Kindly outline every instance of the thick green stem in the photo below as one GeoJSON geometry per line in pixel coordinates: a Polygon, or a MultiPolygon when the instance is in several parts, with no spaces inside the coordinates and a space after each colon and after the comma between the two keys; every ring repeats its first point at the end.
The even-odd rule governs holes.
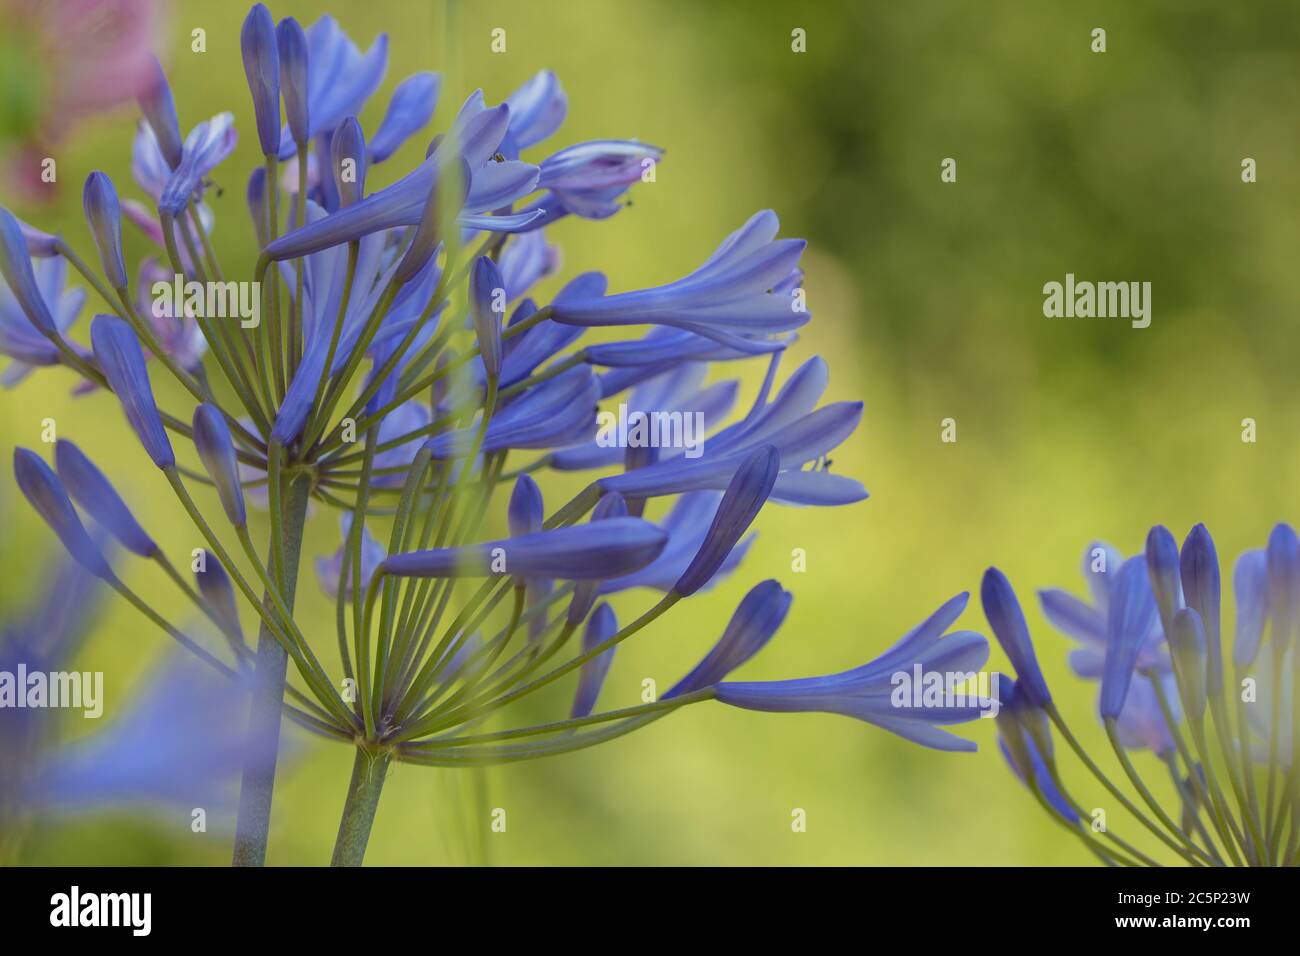
{"type": "MultiPolygon", "coordinates": [[[[287,666],[287,653],[264,623],[259,632],[248,734],[248,743],[242,780],[233,861],[234,866],[261,866],[265,862],[287,666]]],[[[283,491],[280,542],[283,553],[283,600],[289,611],[293,608],[305,517],[309,494],[309,481],[304,477],[288,481],[283,491]]]]}
{"type": "Polygon", "coordinates": [[[358,748],[355,755],[354,765],[330,866],[349,866],[358,867],[362,865],[377,807],[391,758],[388,754],[373,754],[358,748]]]}

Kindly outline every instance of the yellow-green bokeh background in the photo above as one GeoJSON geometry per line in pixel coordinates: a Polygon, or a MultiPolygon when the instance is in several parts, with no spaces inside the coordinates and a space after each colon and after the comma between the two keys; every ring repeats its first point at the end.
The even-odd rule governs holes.
{"type": "MultiPolygon", "coordinates": [[[[571,97],[568,122],[548,147],[599,137],[639,137],[668,149],[656,182],[635,188],[633,206],[603,224],[567,220],[552,232],[564,248],[564,275],[600,267],[619,291],[684,275],[757,208],[776,208],[785,234],[808,237],[807,286],[814,319],[790,358],[826,355],[832,370],[831,399],[865,399],[863,426],[834,456],[836,469],[862,478],[871,500],[838,510],[767,509],[744,571],[619,649],[602,703],[635,703],[643,677],[672,682],[707,649],[748,586],[774,575],[797,595],[782,633],[742,674],[753,679],[820,674],[862,663],[996,562],[1020,588],[1047,676],[1086,743],[1103,753],[1092,691],[1067,673],[1065,639],[1048,631],[1031,595],[1045,585],[1082,589],[1078,560],[1087,541],[1101,536],[1131,553],[1156,521],[1181,534],[1196,520],[1208,523],[1224,557],[1261,544],[1274,521],[1295,519],[1300,460],[1294,367],[1298,294],[1297,12],[1291,4],[934,2],[817,4],[797,12],[780,3],[485,2],[459,6],[386,0],[274,3],[272,13],[309,23],[327,8],[364,47],[381,30],[391,34],[389,75],[362,121],[373,132],[393,85],[417,68],[445,71],[437,125],[478,85],[494,103],[541,67],[555,68],[571,97]],[[1069,272],[1083,279],[1152,281],[1153,325],[1139,332],[1120,320],[1045,320],[1041,286],[1069,272]],[[939,183],[942,158],[957,158],[958,182],[939,183]],[[958,442],[940,443],[940,420],[956,418],[958,442]],[[1107,28],[1108,52],[1091,53],[1089,32],[1107,28]],[[490,52],[491,28],[507,30],[507,54],[490,52]],[[1240,162],[1257,159],[1259,182],[1242,184],[1240,162]],[[807,573],[791,573],[791,549],[807,550],[807,573]],[[791,53],[792,28],[807,30],[807,53],[791,53]],[[1245,417],[1257,420],[1258,443],[1240,441],[1245,417]]],[[[992,721],[964,729],[982,748],[974,756],[929,752],[842,717],[760,715],[704,704],[594,751],[489,772],[490,806],[507,808],[508,830],[487,840],[492,862],[515,864],[1074,864],[1091,860],[1041,813],[995,753],[992,721]],[[807,833],[790,832],[794,807],[807,810],[807,833]]],[[[242,192],[258,149],[237,45],[242,4],[172,3],[165,52],[183,128],[233,108],[242,141],[218,173],[216,244],[230,276],[249,269],[254,253],[242,192]],[[207,53],[188,52],[193,27],[207,29],[207,53]]],[[[0,399],[4,447],[39,444],[41,420],[50,416],[116,479],[146,526],[178,557],[199,543],[110,400],[70,398],[67,374],[46,371],[0,399]]],[[[458,863],[484,816],[451,809],[463,801],[451,772],[399,766],[387,782],[367,861],[378,864],[458,863]]],[[[192,837],[187,820],[110,815],[39,825],[25,846],[27,863],[222,863],[228,858],[228,836],[192,837]]],[[[351,763],[347,748],[312,741],[279,781],[269,860],[278,865],[327,861],[351,763]]],[[[131,109],[89,123],[56,152],[61,192],[51,208],[18,212],[92,252],[80,215],[80,181],[94,168],[107,170],[128,197],[131,109]]],[[[109,716],[167,641],[118,601],[111,603],[82,666],[106,671],[109,716]]],[[[4,476],[0,481],[0,596],[10,609],[34,592],[54,541],[4,476]]],[[[306,631],[333,648],[332,612],[308,571],[299,594],[306,631]]],[[[181,618],[186,610],[162,577],[136,564],[126,574],[160,611],[181,618]]],[[[322,510],[308,531],[308,557],[336,547],[336,521],[322,510]]],[[[423,154],[419,136],[371,182],[381,186],[423,154]]],[[[520,719],[543,720],[564,708],[566,689],[529,705],[520,719]]],[[[1101,791],[1068,765],[1083,804],[1105,806],[1101,791]]],[[[130,261],[152,250],[128,227],[130,261]]],[[[644,593],[619,600],[621,617],[644,607],[644,593]]],[[[184,395],[160,384],[164,405],[184,407],[184,395]]],[[[961,624],[984,630],[977,605],[961,624]]],[[[552,482],[552,503],[573,486],[552,482]]]]}

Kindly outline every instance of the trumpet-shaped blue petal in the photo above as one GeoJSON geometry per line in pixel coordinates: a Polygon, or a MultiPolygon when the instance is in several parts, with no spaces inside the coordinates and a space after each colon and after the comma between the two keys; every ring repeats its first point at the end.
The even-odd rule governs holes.
{"type": "MultiPolygon", "coordinates": [[[[780,454],[780,473],[773,491],[773,500],[795,503],[816,502],[818,496],[808,494],[808,485],[799,478],[786,479],[785,475],[802,474],[803,465],[821,460],[854,432],[863,412],[861,402],[840,402],[813,410],[826,384],[824,361],[815,357],[798,370],[770,403],[766,400],[772,371],[749,414],[741,421],[708,439],[699,458],[672,457],[627,473],[599,480],[602,490],[617,491],[629,499],[653,497],[693,490],[725,488],[740,463],[757,448],[770,443],[780,454]]],[[[867,497],[865,490],[855,482],[839,486],[833,499],[836,504],[867,497]]]]}
{"type": "Polygon", "coordinates": [[[161,66],[157,59],[151,57],[152,75],[142,86],[138,96],[139,103],[154,137],[158,150],[170,169],[174,169],[181,164],[182,145],[176,111],[171,91],[161,66]]]}
{"type": "MultiPolygon", "coordinates": [[[[0,378],[0,383],[9,388],[19,382],[35,367],[58,365],[63,357],[55,344],[34,325],[6,282],[0,279],[0,353],[14,359],[0,378]]],[[[77,288],[64,290],[67,267],[67,259],[56,256],[32,262],[32,271],[37,293],[43,301],[54,322],[58,333],[63,336],[77,319],[85,300],[84,290],[77,288]]],[[[83,357],[89,356],[86,349],[69,341],[69,346],[83,357]]]]}
{"type": "Polygon", "coordinates": [[[520,151],[536,144],[551,136],[562,124],[567,113],[567,98],[555,74],[549,70],[543,70],[534,76],[505,100],[511,114],[511,122],[503,150],[509,158],[517,158],[520,151]]]}
{"type": "Polygon", "coordinates": [[[1107,647],[1102,676],[1100,711],[1103,718],[1116,718],[1122,710],[1141,650],[1151,637],[1157,617],[1157,610],[1144,558],[1136,557],[1124,562],[1118,573],[1107,620],[1107,647]]]}
{"type": "MultiPolygon", "coordinates": [[[[1088,679],[1099,679],[1102,675],[1107,646],[1107,623],[1113,586],[1124,558],[1115,548],[1100,542],[1094,542],[1084,552],[1083,570],[1095,603],[1089,603],[1058,589],[1046,589],[1039,592],[1040,601],[1045,615],[1053,626],[1082,645],[1070,652],[1069,660],[1072,668],[1078,676],[1088,679]]],[[[1140,651],[1137,663],[1138,671],[1156,670],[1167,675],[1171,666],[1164,643],[1163,632],[1158,626],[1140,651]]],[[[1174,585],[1181,596],[1181,585],[1176,579],[1174,585]]],[[[1167,555],[1164,562],[1175,560],[1172,555],[1167,555]]],[[[1148,570],[1151,560],[1148,554],[1148,570]]]]}
{"type": "Polygon", "coordinates": [[[666,325],[700,334],[732,348],[743,348],[755,337],[768,337],[798,328],[811,318],[799,297],[773,290],[796,269],[806,243],[802,240],[775,240],[776,216],[769,212],[756,214],[745,226],[731,235],[699,269],[679,281],[647,290],[557,304],[555,314],[556,321],[584,326],[642,324],[666,325]]]}
{"type": "Polygon", "coordinates": [[[440,78],[436,73],[423,72],[414,74],[401,83],[394,92],[385,115],[370,144],[370,160],[375,163],[381,163],[390,156],[409,138],[428,124],[435,112],[440,86],[440,78]]]}
{"type": "MultiPolygon", "coordinates": [[[[586,352],[589,362],[594,365],[618,369],[634,369],[649,366],[654,370],[645,374],[656,374],[660,366],[692,361],[728,361],[752,358],[755,354],[768,354],[784,350],[791,341],[791,337],[750,338],[739,348],[724,347],[712,339],[691,332],[660,326],[653,329],[642,338],[636,340],[595,344],[587,347],[586,352]]],[[[610,389],[605,394],[612,394],[620,389],[610,389]]]]}
{"type": "Polygon", "coordinates": [[[197,125],[186,138],[181,162],[175,169],[158,199],[159,212],[178,217],[191,201],[199,197],[208,174],[233,151],[238,137],[233,127],[233,116],[229,113],[223,113],[197,125]]]}
{"type": "Polygon", "coordinates": [[[471,214],[494,210],[533,190],[538,173],[536,167],[517,162],[490,162],[509,123],[508,108],[503,104],[495,108],[463,111],[452,133],[416,170],[392,185],[338,211],[280,237],[263,251],[272,261],[294,258],[358,239],[383,229],[419,223],[429,196],[452,161],[464,160],[473,182],[462,213],[471,214]],[[448,142],[456,144],[454,149],[444,148],[448,142]]]}
{"type": "Polygon", "coordinates": [[[541,577],[568,580],[600,579],[629,573],[653,561],[666,545],[667,535],[653,524],[635,518],[616,518],[582,525],[538,532],[534,534],[469,546],[421,551],[391,556],[380,566],[388,574],[401,577],[478,577],[508,575],[523,578],[541,577]]]}
{"type": "Polygon", "coordinates": [[[951,601],[879,658],[850,671],[821,677],[769,682],[739,683],[724,682],[716,685],[718,700],[736,707],[775,712],[825,712],[843,714],[872,724],[932,749],[974,751],[975,744],[944,731],[939,725],[973,721],[988,710],[972,692],[937,705],[910,706],[910,701],[896,702],[897,675],[936,672],[967,675],[981,668],[988,659],[988,642],[975,632],[959,631],[940,637],[936,634],[959,613],[965,602],[965,595],[951,601]]]}

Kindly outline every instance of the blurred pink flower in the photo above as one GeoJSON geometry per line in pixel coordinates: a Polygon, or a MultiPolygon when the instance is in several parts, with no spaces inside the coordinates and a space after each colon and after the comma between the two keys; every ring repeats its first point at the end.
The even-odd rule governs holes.
{"type": "Polygon", "coordinates": [[[162,5],[158,0],[0,0],[0,20],[4,28],[2,57],[10,63],[6,73],[29,74],[23,83],[5,83],[9,87],[0,146],[5,157],[7,186],[33,199],[50,192],[50,185],[40,178],[40,162],[49,147],[57,143],[81,120],[133,99],[150,74],[150,54],[159,33],[162,5]]]}

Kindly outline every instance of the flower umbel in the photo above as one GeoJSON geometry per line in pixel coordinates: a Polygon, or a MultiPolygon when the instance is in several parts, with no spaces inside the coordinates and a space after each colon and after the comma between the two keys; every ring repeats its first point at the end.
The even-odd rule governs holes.
{"type": "MultiPolygon", "coordinates": [[[[560,267],[546,227],[564,216],[597,230],[665,153],[633,139],[603,139],[532,152],[559,133],[570,104],[557,76],[544,70],[497,106],[474,92],[415,167],[368,193],[370,175],[431,120],[441,85],[436,74],[418,73],[398,83],[381,125],[367,134],[357,119],[387,68],[387,38],[381,35],[364,55],[328,16],[305,29],[257,4],[242,25],[239,60],[250,91],[241,122],[254,128],[263,162],[247,179],[262,321],[187,307],[149,308],[148,289],[170,270],[187,282],[226,282],[212,239],[216,217],[203,199],[236,140],[232,113],[201,121],[184,140],[167,78],[151,61],[132,162],[143,202],[123,196],[102,172],[87,179],[84,210],[102,278],[67,244],[0,212],[0,350],[13,357],[6,384],[43,365],[69,368],[82,388],[112,392],[136,438],[201,538],[192,586],[131,512],[139,488],[114,484],[75,444],[59,442],[56,472],[35,452],[19,450],[14,465],[22,490],[75,558],[223,679],[253,686],[234,860],[264,861],[281,717],[356,750],[333,862],[359,865],[390,764],[461,767],[532,759],[594,746],[710,698],[750,710],[844,713],[931,748],[973,749],[942,728],[978,716],[973,706],[891,706],[890,677],[916,669],[972,672],[984,665],[988,642],[968,630],[946,634],[966,602],[955,598],[875,661],[841,674],[792,681],[729,682],[787,619],[793,596],[773,580],[751,589],[714,649],[660,700],[607,711],[596,707],[619,645],[743,567],[768,504],[842,506],[867,497],[857,480],[831,472],[828,454],[852,435],[863,413],[861,402],[819,404],[830,383],[826,361],[812,356],[777,386],[782,355],[805,322],[800,239],[781,238],[775,213],[758,212],[690,275],[654,288],[609,295],[602,273],[577,275],[547,304],[534,299],[533,284],[560,267]],[[696,410],[712,433],[701,453],[596,446],[597,408],[631,399],[641,412],[696,410]],[[157,563],[212,625],[219,640],[195,640],[128,588],[108,564],[81,513],[139,557],[157,563]],[[300,626],[298,576],[305,525],[324,510],[340,512],[343,545],[314,564],[337,623],[330,649],[300,626]],[[577,684],[568,717],[539,726],[521,723],[515,703],[566,677],[577,684]],[[740,387],[733,379],[705,386],[711,364],[756,358],[767,371],[745,414],[726,424],[740,387]],[[119,229],[122,213],[159,245],[165,262],[125,263],[119,229]],[[68,337],[83,293],[63,289],[68,265],[98,298],[86,348],[68,337]],[[586,488],[560,507],[546,507],[547,471],[594,471],[586,488]],[[643,338],[588,343],[591,327],[654,326],[643,338]]],[[[1202,556],[1187,573],[1209,588],[1202,556]]]]}

